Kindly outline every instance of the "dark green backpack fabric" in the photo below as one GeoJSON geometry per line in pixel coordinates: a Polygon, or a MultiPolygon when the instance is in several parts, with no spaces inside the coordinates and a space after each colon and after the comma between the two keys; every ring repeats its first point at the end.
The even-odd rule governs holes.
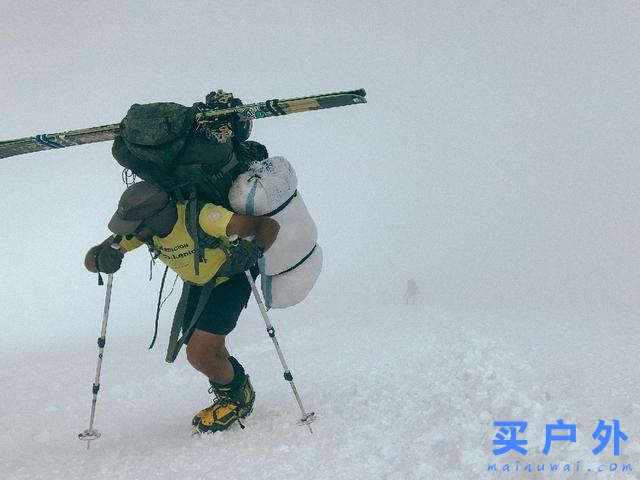
{"type": "Polygon", "coordinates": [[[158,185],[178,201],[196,198],[229,208],[228,191],[235,177],[246,170],[251,162],[261,160],[268,157],[267,148],[257,142],[232,140],[220,144],[202,128],[197,128],[194,124],[195,116],[202,104],[187,107],[176,103],[133,104],[120,124],[120,131],[113,144],[112,153],[117,162],[140,178],[158,185]]]}
{"type": "Polygon", "coordinates": [[[155,103],[143,105],[137,104],[132,105],[120,125],[120,133],[123,141],[132,154],[144,161],[157,164],[159,168],[170,169],[175,158],[182,149],[192,128],[195,118],[196,110],[170,101],[165,103],[155,103]]]}

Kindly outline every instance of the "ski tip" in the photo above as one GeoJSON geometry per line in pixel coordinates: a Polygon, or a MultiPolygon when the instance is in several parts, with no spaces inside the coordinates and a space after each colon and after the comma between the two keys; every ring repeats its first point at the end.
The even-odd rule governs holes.
{"type": "Polygon", "coordinates": [[[352,102],[355,104],[362,104],[367,103],[366,94],[366,93],[365,89],[359,89],[348,92],[351,96],[352,98],[352,102]]]}
{"type": "Polygon", "coordinates": [[[347,95],[352,98],[354,103],[367,103],[366,96],[366,92],[364,88],[353,90],[348,91],[338,92],[334,94],[329,94],[329,96],[334,96],[347,95]]]}

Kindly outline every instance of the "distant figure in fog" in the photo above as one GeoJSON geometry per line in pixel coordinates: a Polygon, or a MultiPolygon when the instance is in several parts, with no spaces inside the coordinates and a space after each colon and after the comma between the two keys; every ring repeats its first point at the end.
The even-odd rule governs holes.
{"type": "Polygon", "coordinates": [[[405,296],[405,304],[410,305],[408,304],[414,305],[416,298],[419,293],[419,290],[416,281],[412,278],[407,281],[405,296]]]}

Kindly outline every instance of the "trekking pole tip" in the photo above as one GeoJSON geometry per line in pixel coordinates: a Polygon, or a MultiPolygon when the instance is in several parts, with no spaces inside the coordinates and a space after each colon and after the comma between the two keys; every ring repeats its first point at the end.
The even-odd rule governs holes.
{"type": "Polygon", "coordinates": [[[81,432],[78,436],[79,440],[84,441],[87,443],[87,450],[89,450],[91,442],[91,441],[96,440],[101,436],[100,432],[95,429],[88,429],[81,432]]]}
{"type": "Polygon", "coordinates": [[[310,424],[315,421],[315,412],[310,412],[305,414],[304,414],[302,418],[298,421],[298,425],[300,426],[304,426],[304,425],[308,426],[309,430],[313,435],[313,431],[310,424]]]}

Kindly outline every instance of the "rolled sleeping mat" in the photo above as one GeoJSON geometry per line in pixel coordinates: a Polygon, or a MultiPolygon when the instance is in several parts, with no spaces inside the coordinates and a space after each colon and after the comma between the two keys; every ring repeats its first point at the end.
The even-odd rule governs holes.
{"type": "Polygon", "coordinates": [[[294,169],[284,157],[279,156],[252,163],[248,171],[241,174],[234,181],[229,192],[229,200],[233,211],[242,214],[270,217],[277,221],[280,227],[276,240],[263,256],[259,264],[261,273],[268,275],[278,274],[296,265],[312,250],[317,240],[317,229],[297,188],[297,179],[294,169]]]}
{"type": "Polygon", "coordinates": [[[234,212],[242,214],[259,216],[269,214],[285,203],[296,191],[298,184],[295,172],[290,163],[283,156],[269,157],[262,161],[252,163],[247,171],[237,176],[232,185],[228,195],[230,204],[234,212]]]}
{"type": "Polygon", "coordinates": [[[322,251],[317,244],[317,229],[297,188],[297,177],[291,164],[283,157],[276,156],[251,164],[248,171],[241,174],[234,181],[229,192],[229,200],[233,211],[237,213],[260,216],[268,216],[277,221],[280,227],[276,240],[259,260],[261,276],[261,284],[267,308],[282,308],[293,305],[306,297],[318,277],[322,267],[322,251]]]}
{"type": "Polygon", "coordinates": [[[266,308],[286,308],[294,305],[304,300],[310,292],[317,280],[322,269],[323,257],[321,246],[316,244],[308,256],[304,258],[302,262],[293,268],[277,275],[269,275],[261,274],[261,287],[266,308]]]}
{"type": "Polygon", "coordinates": [[[311,252],[317,241],[317,228],[306,207],[300,194],[296,192],[285,207],[269,217],[279,222],[280,228],[275,241],[259,260],[260,272],[268,275],[279,274],[296,265],[311,252]]]}

